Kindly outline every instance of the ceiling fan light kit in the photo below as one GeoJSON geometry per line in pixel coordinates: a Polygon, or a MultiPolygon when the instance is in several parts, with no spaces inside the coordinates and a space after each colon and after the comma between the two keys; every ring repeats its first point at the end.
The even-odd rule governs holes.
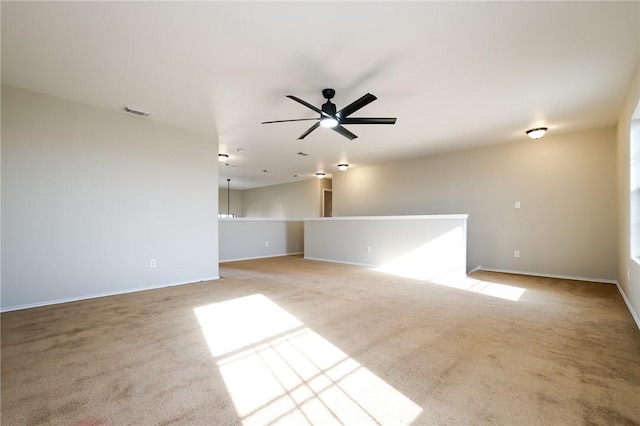
{"type": "Polygon", "coordinates": [[[337,126],[338,125],[338,121],[336,119],[325,117],[324,117],[320,119],[320,125],[323,127],[328,128],[332,128],[337,126]]]}
{"type": "Polygon", "coordinates": [[[531,139],[539,139],[544,136],[544,135],[548,129],[547,127],[539,127],[541,128],[537,128],[531,129],[525,132],[531,139]]]}
{"type": "Polygon", "coordinates": [[[358,137],[342,125],[361,124],[395,124],[397,118],[367,117],[350,117],[350,115],[377,99],[374,95],[368,93],[345,107],[339,111],[331,101],[335,94],[335,89],[326,88],[322,91],[322,95],[327,101],[319,108],[293,95],[287,95],[287,97],[303,105],[319,114],[319,118],[309,118],[271,121],[263,122],[261,124],[301,121],[316,121],[311,127],[298,137],[298,140],[303,139],[320,126],[330,128],[350,140],[358,137]]]}

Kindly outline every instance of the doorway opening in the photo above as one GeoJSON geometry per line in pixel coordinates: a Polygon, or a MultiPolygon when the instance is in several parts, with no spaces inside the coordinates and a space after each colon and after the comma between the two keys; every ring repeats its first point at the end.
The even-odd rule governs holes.
{"type": "Polygon", "coordinates": [[[322,217],[332,217],[332,190],[330,189],[323,189],[322,206],[322,217]]]}

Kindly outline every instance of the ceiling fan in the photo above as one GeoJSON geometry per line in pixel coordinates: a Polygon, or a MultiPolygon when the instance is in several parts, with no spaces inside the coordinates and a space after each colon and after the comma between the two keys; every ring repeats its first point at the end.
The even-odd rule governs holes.
{"type": "Polygon", "coordinates": [[[303,139],[307,136],[319,126],[330,128],[345,137],[352,140],[358,137],[341,125],[360,124],[395,124],[397,118],[349,117],[349,116],[360,109],[377,99],[374,95],[368,93],[345,107],[339,111],[331,101],[335,94],[335,90],[328,88],[321,91],[323,96],[328,101],[322,105],[320,109],[297,97],[292,95],[287,95],[287,97],[307,107],[320,114],[320,118],[309,118],[271,121],[261,122],[264,124],[299,121],[315,120],[317,122],[297,138],[299,140],[303,139]]]}

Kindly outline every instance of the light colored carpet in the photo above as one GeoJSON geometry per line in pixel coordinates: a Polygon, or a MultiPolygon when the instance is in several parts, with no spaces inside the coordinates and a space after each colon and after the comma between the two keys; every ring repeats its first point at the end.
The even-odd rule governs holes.
{"type": "Polygon", "coordinates": [[[449,424],[562,425],[595,424],[640,424],[640,334],[615,286],[611,285],[482,272],[472,274],[469,291],[380,273],[367,268],[305,260],[294,256],[222,264],[220,280],[1,314],[1,421],[3,425],[63,424],[80,426],[181,424],[200,425],[249,424],[449,424]]]}

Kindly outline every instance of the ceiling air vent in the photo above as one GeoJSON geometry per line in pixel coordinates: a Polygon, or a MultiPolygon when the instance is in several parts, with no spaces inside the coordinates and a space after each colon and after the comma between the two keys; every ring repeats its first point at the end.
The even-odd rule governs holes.
{"type": "Polygon", "coordinates": [[[131,114],[139,116],[146,117],[150,116],[151,114],[150,112],[146,112],[132,107],[127,106],[123,106],[123,111],[124,111],[131,114]]]}

